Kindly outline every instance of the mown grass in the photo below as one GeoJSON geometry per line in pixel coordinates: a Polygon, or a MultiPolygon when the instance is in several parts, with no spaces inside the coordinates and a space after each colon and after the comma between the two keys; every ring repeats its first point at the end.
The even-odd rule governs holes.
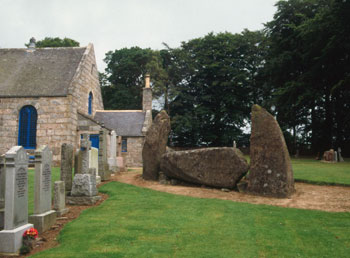
{"type": "Polygon", "coordinates": [[[60,246],[37,254],[32,257],[165,257],[348,257],[350,245],[350,213],[330,213],[318,211],[294,209],[210,199],[201,199],[158,192],[116,182],[112,182],[101,187],[100,191],[108,194],[109,198],[99,206],[84,211],[78,219],[66,225],[59,235],[60,246]]]}
{"type": "MultiPolygon", "coordinates": [[[[33,169],[28,169],[28,213],[29,215],[33,214],[34,210],[34,190],[35,174],[35,170],[33,169]]],[[[54,182],[60,180],[60,168],[58,167],[53,167],[52,170],[51,178],[52,184],[52,198],[53,196],[54,182]]]]}
{"type": "Polygon", "coordinates": [[[292,159],[292,164],[294,173],[294,177],[296,181],[302,181],[317,184],[340,185],[350,185],[350,161],[334,163],[323,163],[323,162],[311,159],[292,159]]]}

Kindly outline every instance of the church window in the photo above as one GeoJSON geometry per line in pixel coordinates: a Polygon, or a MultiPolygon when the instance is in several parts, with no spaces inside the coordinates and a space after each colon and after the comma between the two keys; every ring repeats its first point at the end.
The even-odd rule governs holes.
{"type": "Polygon", "coordinates": [[[19,117],[19,126],[18,141],[18,145],[22,146],[26,149],[35,149],[36,147],[36,139],[37,117],[37,112],[34,106],[25,106],[20,110],[19,117]]]}
{"type": "Polygon", "coordinates": [[[88,106],[88,114],[91,115],[92,113],[92,106],[93,96],[92,92],[89,93],[88,106]]]}
{"type": "Polygon", "coordinates": [[[121,146],[122,152],[127,152],[127,139],[125,138],[123,139],[122,140],[122,148],[121,146]]]}

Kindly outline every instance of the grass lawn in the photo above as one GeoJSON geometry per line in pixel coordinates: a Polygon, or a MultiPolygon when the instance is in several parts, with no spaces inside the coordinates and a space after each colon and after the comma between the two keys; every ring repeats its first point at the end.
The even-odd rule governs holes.
{"type": "Polygon", "coordinates": [[[324,163],[316,160],[310,159],[292,159],[292,164],[294,173],[294,177],[296,181],[303,181],[311,183],[322,184],[329,184],[350,185],[350,162],[348,161],[340,163],[333,163],[335,164],[328,163],[324,163]]]}
{"type": "Polygon", "coordinates": [[[332,213],[257,205],[220,200],[195,198],[164,193],[116,182],[111,182],[101,187],[100,191],[108,194],[109,198],[99,206],[84,211],[78,219],[66,225],[59,235],[60,246],[37,254],[32,257],[165,257],[349,257],[350,243],[350,213],[332,213]]]}
{"type": "MultiPolygon", "coordinates": [[[[28,213],[29,215],[33,214],[34,210],[34,190],[35,174],[35,170],[31,168],[32,169],[28,169],[28,213]]],[[[53,167],[52,170],[52,177],[51,175],[52,183],[52,199],[53,197],[54,182],[60,180],[60,168],[58,167],[53,167]]]]}

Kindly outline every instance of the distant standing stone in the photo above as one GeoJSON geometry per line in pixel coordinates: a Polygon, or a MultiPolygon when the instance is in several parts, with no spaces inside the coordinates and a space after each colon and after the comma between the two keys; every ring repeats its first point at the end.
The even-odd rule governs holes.
{"type": "Polygon", "coordinates": [[[247,162],[239,150],[228,147],[224,147],[220,148],[206,148],[194,150],[168,152],[162,156],[160,168],[165,175],[170,178],[201,185],[211,186],[219,188],[234,188],[238,182],[247,172],[249,167],[247,162]]]}
{"type": "Polygon", "coordinates": [[[247,191],[259,195],[278,197],[289,197],[295,191],[293,173],[290,158],[283,134],[275,118],[264,109],[257,105],[253,105],[251,117],[252,125],[250,143],[250,172],[247,178],[247,191]]]}
{"type": "Polygon", "coordinates": [[[145,137],[145,141],[142,152],[143,164],[143,178],[147,180],[158,180],[161,156],[166,152],[166,147],[170,130],[170,121],[169,117],[166,112],[167,111],[162,110],[155,118],[145,137]]]}

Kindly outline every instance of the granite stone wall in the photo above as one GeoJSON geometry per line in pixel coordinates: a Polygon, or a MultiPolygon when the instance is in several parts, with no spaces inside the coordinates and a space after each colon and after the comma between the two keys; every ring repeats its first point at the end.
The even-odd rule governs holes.
{"type": "Polygon", "coordinates": [[[142,167],[142,150],[144,142],[144,137],[127,137],[127,152],[122,152],[122,156],[124,157],[125,163],[127,167],[142,167]]]}
{"type": "Polygon", "coordinates": [[[27,105],[35,106],[38,115],[37,120],[37,131],[36,138],[37,146],[44,145],[48,145],[53,153],[53,160],[55,165],[59,165],[61,144],[68,143],[76,145],[75,139],[76,139],[77,118],[71,106],[71,97],[42,97],[38,98],[2,98],[0,101],[0,153],[2,154],[9,150],[13,146],[18,144],[18,136],[19,114],[21,108],[27,105]]]}

